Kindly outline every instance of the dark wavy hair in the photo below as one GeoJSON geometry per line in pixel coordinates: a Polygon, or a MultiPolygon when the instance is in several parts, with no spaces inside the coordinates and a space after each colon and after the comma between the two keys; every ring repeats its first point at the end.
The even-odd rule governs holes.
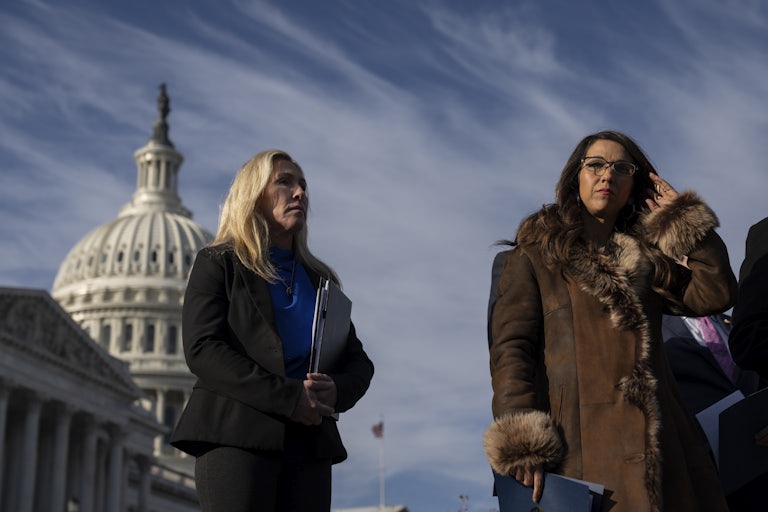
{"type": "MultiPolygon", "coordinates": [[[[630,198],[617,219],[614,230],[638,238],[637,228],[638,220],[651,211],[644,200],[649,197],[649,190],[653,190],[653,183],[648,175],[658,173],[638,144],[630,137],[618,131],[602,131],[584,137],[576,146],[565,164],[556,187],[555,203],[543,206],[541,210],[526,218],[521,224],[514,241],[505,243],[513,246],[536,242],[541,248],[541,253],[548,265],[568,263],[572,250],[578,247],[591,250],[583,236],[582,205],[579,196],[579,173],[581,169],[581,162],[590,146],[598,140],[609,140],[620,144],[627,152],[638,169],[632,177],[633,185],[630,198]]],[[[642,243],[644,253],[648,255],[657,271],[655,282],[660,284],[667,281],[669,268],[665,261],[642,243]]]]}

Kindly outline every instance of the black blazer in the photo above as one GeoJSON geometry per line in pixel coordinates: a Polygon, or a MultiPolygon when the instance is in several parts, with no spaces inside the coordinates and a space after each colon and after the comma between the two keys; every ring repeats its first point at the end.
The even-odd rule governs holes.
{"type": "MultiPolygon", "coordinates": [[[[286,425],[294,423],[288,418],[298,402],[302,387],[302,381],[285,377],[282,342],[278,334],[271,299],[266,281],[244,267],[231,250],[221,246],[204,248],[198,253],[187,284],[182,315],[182,328],[185,357],[190,370],[198,377],[187,404],[171,437],[171,444],[184,452],[197,456],[213,446],[222,445],[261,450],[282,450],[286,425]]],[[[336,384],[338,397],[336,412],[346,412],[365,394],[373,375],[373,366],[351,326],[346,356],[329,374],[336,384]]],[[[326,417],[319,426],[305,428],[313,439],[316,457],[331,459],[335,463],[344,460],[347,455],[340,438],[335,420],[326,417]]],[[[319,284],[319,276],[307,271],[316,288],[319,284]]]]}
{"type": "Polygon", "coordinates": [[[740,268],[739,277],[740,284],[750,272],[756,261],[768,253],[768,216],[760,221],[752,225],[749,229],[745,244],[745,257],[740,268]]]}
{"type": "Polygon", "coordinates": [[[768,383],[768,252],[756,260],[750,271],[739,284],[738,300],[733,310],[733,327],[729,339],[729,345],[735,361],[743,367],[756,371],[761,375],[764,384],[768,383]]]}
{"type": "MultiPolygon", "coordinates": [[[[758,378],[757,373],[735,368],[735,382],[731,381],[723,371],[709,349],[699,344],[689,330],[681,317],[664,315],[662,322],[662,333],[665,353],[673,373],[685,406],[694,415],[740,388],[745,397],[758,389],[758,378]]],[[[725,315],[719,315],[729,331],[730,319],[725,315]]]]}

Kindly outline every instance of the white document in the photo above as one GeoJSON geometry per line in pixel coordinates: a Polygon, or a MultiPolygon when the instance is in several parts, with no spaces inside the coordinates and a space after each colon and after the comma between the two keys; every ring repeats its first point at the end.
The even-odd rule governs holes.
{"type": "Polygon", "coordinates": [[[741,391],[737,390],[705,409],[696,414],[696,418],[701,425],[708,440],[713,456],[719,468],[720,461],[719,448],[720,413],[734,404],[742,400],[744,396],[741,391]]]}

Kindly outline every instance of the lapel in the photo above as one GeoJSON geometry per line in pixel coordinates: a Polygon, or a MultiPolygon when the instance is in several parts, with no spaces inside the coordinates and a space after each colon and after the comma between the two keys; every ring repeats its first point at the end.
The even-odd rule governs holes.
{"type": "MultiPolygon", "coordinates": [[[[759,378],[754,372],[743,370],[740,366],[736,365],[734,373],[734,386],[740,389],[745,395],[749,395],[757,390],[759,378]]],[[[732,320],[730,316],[726,314],[719,314],[718,317],[721,322],[725,332],[725,338],[724,342],[728,345],[728,340],[732,327],[732,320]]],[[[725,378],[724,371],[723,374],[725,378]]]]}
{"type": "Polygon", "coordinates": [[[234,259],[237,279],[242,283],[248,297],[253,304],[257,312],[259,312],[277,336],[277,327],[269,289],[266,281],[249,270],[235,257],[234,259]]]}
{"type": "Polygon", "coordinates": [[[678,316],[664,315],[662,323],[662,334],[664,341],[665,341],[672,337],[689,338],[693,336],[682,318],[678,316]]]}
{"type": "Polygon", "coordinates": [[[571,252],[567,268],[570,274],[581,290],[595,297],[609,310],[612,323],[616,328],[624,330],[648,330],[647,320],[641,302],[641,298],[650,286],[650,264],[642,254],[638,242],[627,235],[615,233],[606,245],[605,251],[592,253],[583,248],[575,248],[571,252]]]}

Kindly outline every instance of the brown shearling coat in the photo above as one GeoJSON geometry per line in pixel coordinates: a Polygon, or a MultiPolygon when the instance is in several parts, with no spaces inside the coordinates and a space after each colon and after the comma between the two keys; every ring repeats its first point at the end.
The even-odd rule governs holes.
{"type": "Polygon", "coordinates": [[[705,441],[683,405],[663,352],[661,323],[662,311],[699,316],[723,312],[734,303],[736,284],[725,246],[713,229],[719,224],[715,215],[693,192],[684,192],[671,204],[644,217],[636,236],[615,233],[604,251],[592,257],[586,250],[576,251],[565,265],[549,268],[543,262],[539,234],[523,225],[517,237],[519,245],[507,255],[492,320],[492,343],[490,350],[494,421],[483,436],[486,453],[495,472],[512,475],[517,467],[541,463],[548,471],[605,485],[603,509],[613,512],[672,511],[676,512],[727,511],[727,504],[705,441]],[[673,260],[687,256],[690,270],[672,263],[672,285],[664,290],[652,286],[651,262],[646,251],[656,251],[673,260]]]}

